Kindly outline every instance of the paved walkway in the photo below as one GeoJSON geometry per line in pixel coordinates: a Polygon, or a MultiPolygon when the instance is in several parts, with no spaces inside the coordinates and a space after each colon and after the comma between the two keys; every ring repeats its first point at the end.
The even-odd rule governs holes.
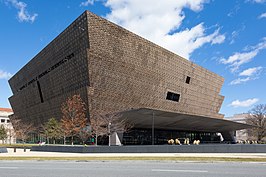
{"type": "Polygon", "coordinates": [[[224,157],[245,158],[266,158],[266,153],[70,153],[50,152],[44,152],[30,151],[30,149],[26,149],[25,153],[23,149],[16,149],[15,153],[13,148],[8,148],[8,153],[0,153],[0,160],[2,156],[3,157],[224,157]]]}

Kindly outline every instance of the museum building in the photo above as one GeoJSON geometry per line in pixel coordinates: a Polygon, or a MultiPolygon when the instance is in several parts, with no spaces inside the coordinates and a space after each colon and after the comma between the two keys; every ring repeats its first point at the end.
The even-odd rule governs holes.
{"type": "Polygon", "coordinates": [[[223,115],[219,113],[224,97],[219,94],[224,81],[222,77],[151,42],[115,24],[86,10],[71,24],[22,68],[10,79],[9,83],[13,93],[9,100],[15,115],[23,120],[39,125],[52,117],[59,119],[62,117],[61,106],[70,95],[80,94],[88,109],[88,117],[97,111],[112,112],[120,112],[126,119],[134,124],[134,128],[123,136],[122,140],[124,144],[165,144],[168,138],[188,138],[192,141],[197,138],[203,142],[221,142],[216,133],[221,133],[226,141],[234,141],[233,131],[251,127],[245,124],[224,120],[223,115]]]}

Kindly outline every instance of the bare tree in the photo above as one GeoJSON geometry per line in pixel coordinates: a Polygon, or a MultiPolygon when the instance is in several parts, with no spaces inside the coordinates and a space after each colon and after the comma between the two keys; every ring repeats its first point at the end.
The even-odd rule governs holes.
{"type": "Polygon", "coordinates": [[[94,134],[95,141],[95,145],[99,144],[98,143],[98,141],[97,141],[99,136],[101,136],[106,135],[107,131],[106,133],[106,122],[103,116],[101,115],[103,114],[97,113],[91,113],[90,122],[91,129],[93,136],[94,134]]]}
{"type": "Polygon", "coordinates": [[[9,123],[6,128],[9,142],[10,146],[12,144],[12,140],[15,140],[15,132],[13,127],[11,123],[9,123]]]}
{"type": "Polygon", "coordinates": [[[122,133],[126,132],[132,128],[133,126],[133,124],[129,122],[126,118],[122,118],[122,114],[118,113],[110,113],[112,114],[107,114],[103,115],[104,120],[107,127],[107,134],[111,134],[116,132],[117,133],[122,133]],[[108,127],[109,125],[109,129],[108,127]]]}
{"type": "Polygon", "coordinates": [[[249,112],[249,114],[247,118],[246,119],[246,123],[250,124],[255,126],[249,133],[259,141],[263,140],[264,137],[266,137],[266,104],[261,104],[257,105],[252,109],[249,112]]]}
{"type": "Polygon", "coordinates": [[[21,139],[24,144],[26,140],[29,136],[31,132],[32,133],[35,129],[35,128],[32,123],[24,122],[20,119],[14,116],[10,119],[10,120],[13,126],[16,138],[19,139],[21,139]]]}
{"type": "Polygon", "coordinates": [[[80,96],[81,95],[75,95],[73,96],[68,98],[66,102],[63,103],[61,108],[63,115],[62,119],[61,120],[63,130],[66,136],[71,137],[71,143],[73,146],[74,136],[78,136],[82,130],[86,127],[87,123],[87,119],[85,114],[86,112],[85,104],[82,100],[80,96]]]}
{"type": "MultiPolygon", "coordinates": [[[[91,117],[90,121],[93,133],[95,134],[95,140],[97,141],[97,137],[100,136],[107,135],[109,136],[114,133],[122,133],[126,132],[132,128],[133,126],[133,124],[128,122],[128,120],[124,118],[122,118],[122,114],[118,113],[111,113],[107,114],[101,113],[96,113],[95,115],[91,117]]],[[[97,146],[97,142],[96,143],[97,146]]]]}

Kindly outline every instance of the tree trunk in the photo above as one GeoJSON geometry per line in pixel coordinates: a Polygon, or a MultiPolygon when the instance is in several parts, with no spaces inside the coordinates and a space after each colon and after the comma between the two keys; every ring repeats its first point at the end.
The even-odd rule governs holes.
{"type": "Polygon", "coordinates": [[[95,139],[95,144],[97,147],[97,140],[98,136],[96,132],[95,139]]]}
{"type": "Polygon", "coordinates": [[[262,137],[260,133],[258,133],[258,141],[261,141],[262,137]]]}
{"type": "Polygon", "coordinates": [[[72,135],[71,138],[71,144],[73,147],[74,143],[73,140],[74,142],[74,137],[72,135]]]}
{"type": "Polygon", "coordinates": [[[55,144],[55,137],[53,140],[53,144],[55,144]]]}
{"type": "Polygon", "coordinates": [[[9,145],[11,145],[11,142],[12,136],[9,136],[9,145]]]}

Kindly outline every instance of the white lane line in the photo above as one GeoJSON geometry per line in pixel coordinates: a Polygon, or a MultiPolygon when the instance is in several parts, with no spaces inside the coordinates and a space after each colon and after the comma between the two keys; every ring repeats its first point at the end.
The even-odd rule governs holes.
{"type": "Polygon", "coordinates": [[[18,167],[0,167],[0,169],[18,169],[18,167]]]}
{"type": "Polygon", "coordinates": [[[208,171],[204,170],[178,170],[164,169],[152,169],[152,171],[157,172],[180,172],[195,173],[208,173],[208,171]]]}

